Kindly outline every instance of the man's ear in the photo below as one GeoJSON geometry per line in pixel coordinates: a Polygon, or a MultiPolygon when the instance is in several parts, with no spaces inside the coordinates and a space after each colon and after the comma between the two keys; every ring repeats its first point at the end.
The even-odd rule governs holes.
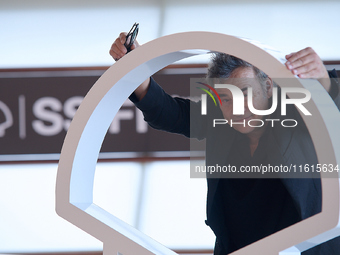
{"type": "Polygon", "coordinates": [[[273,82],[271,78],[269,77],[268,77],[265,82],[266,90],[267,98],[271,98],[273,93],[273,82]]]}

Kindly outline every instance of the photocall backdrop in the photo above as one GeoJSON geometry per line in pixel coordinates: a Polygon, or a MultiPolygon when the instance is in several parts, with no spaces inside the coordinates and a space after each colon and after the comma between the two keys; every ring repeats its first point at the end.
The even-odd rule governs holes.
{"type": "MultiPolygon", "coordinates": [[[[86,71],[81,69],[68,71],[41,71],[37,70],[27,71],[0,71],[0,145],[0,162],[58,160],[62,145],[69,125],[79,105],[86,94],[104,71],[100,70],[92,70],[86,71]]],[[[189,157],[195,155],[190,153],[190,140],[182,136],[152,129],[144,122],[142,114],[128,99],[118,113],[109,129],[102,146],[100,158],[104,159],[142,157],[189,157]],[[126,143],[127,139],[134,143],[126,143]]],[[[167,68],[157,73],[152,77],[171,95],[186,97],[190,96],[190,78],[204,78],[206,67],[198,66],[187,68],[167,68]]]]}
{"type": "MultiPolygon", "coordinates": [[[[79,71],[47,72],[0,72],[0,145],[0,162],[27,160],[58,160],[66,132],[77,109],[86,94],[104,71],[89,72],[79,71]]],[[[121,108],[111,125],[102,146],[100,158],[143,157],[154,157],[158,155],[166,157],[190,157],[190,141],[183,136],[155,130],[148,126],[143,119],[143,115],[128,99],[121,108]],[[134,143],[126,143],[127,139],[134,143]]],[[[203,78],[205,73],[198,68],[194,74],[187,73],[180,69],[166,69],[157,73],[154,77],[170,95],[176,95],[188,97],[190,93],[190,78],[203,78]]]]}

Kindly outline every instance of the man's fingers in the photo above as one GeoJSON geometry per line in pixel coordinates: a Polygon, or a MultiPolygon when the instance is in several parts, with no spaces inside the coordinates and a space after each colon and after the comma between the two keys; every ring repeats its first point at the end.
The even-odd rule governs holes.
{"type": "Polygon", "coordinates": [[[116,60],[122,57],[123,55],[124,57],[124,54],[120,47],[119,48],[115,42],[114,44],[112,44],[110,51],[110,55],[116,60]]]}
{"type": "Polygon", "coordinates": [[[294,74],[301,78],[314,78],[319,80],[319,81],[326,90],[326,91],[330,91],[330,82],[328,72],[321,59],[313,49],[309,47],[304,49],[297,52],[286,55],[287,62],[285,64],[287,68],[294,74]]]}
{"type": "Polygon", "coordinates": [[[124,45],[126,38],[127,33],[125,32],[121,32],[123,33],[120,33],[119,37],[121,44],[123,44],[124,45]]]}
{"type": "Polygon", "coordinates": [[[303,78],[316,78],[316,77],[318,73],[317,69],[312,69],[305,73],[302,73],[298,74],[298,77],[303,78]]]}
{"type": "Polygon", "coordinates": [[[109,53],[113,58],[115,61],[119,60],[121,58],[121,54],[116,53],[119,52],[118,48],[114,45],[113,44],[109,52],[109,53]]]}
{"type": "Polygon", "coordinates": [[[285,56],[287,60],[294,54],[296,53],[294,52],[295,53],[291,53],[285,56]]]}
{"type": "Polygon", "coordinates": [[[122,52],[123,54],[122,56],[126,54],[127,50],[125,46],[124,47],[125,40],[126,38],[125,33],[121,33],[119,37],[119,39],[118,37],[114,43],[114,45],[116,45],[121,54],[122,52]]]}
{"type": "MultiPolygon", "coordinates": [[[[109,51],[109,53],[114,59],[116,61],[123,57],[127,52],[127,49],[124,44],[125,44],[126,37],[127,33],[123,32],[122,32],[114,42],[111,47],[109,51]]],[[[135,49],[136,48],[140,46],[136,40],[132,46],[131,45],[131,50],[135,49]]]]}
{"type": "Polygon", "coordinates": [[[310,75],[313,73],[310,73],[318,67],[312,62],[307,64],[306,64],[293,69],[292,72],[293,74],[297,75],[304,74],[309,77],[304,77],[307,78],[316,78],[310,75]]]}
{"type": "Polygon", "coordinates": [[[324,66],[322,61],[315,51],[312,48],[308,47],[304,49],[295,53],[294,53],[287,55],[287,62],[285,63],[287,67],[293,74],[297,75],[301,78],[318,78],[325,77],[327,73],[328,74],[326,69],[324,66]]]}
{"type": "Polygon", "coordinates": [[[310,47],[308,47],[295,53],[291,53],[290,55],[292,55],[288,57],[287,60],[292,63],[293,62],[300,58],[301,58],[309,54],[315,53],[313,49],[310,47]]]}
{"type": "Polygon", "coordinates": [[[109,52],[110,54],[116,61],[121,58],[126,54],[127,50],[123,43],[121,42],[122,40],[122,36],[118,37],[112,45],[109,52]]]}
{"type": "Polygon", "coordinates": [[[292,70],[300,67],[314,62],[315,58],[316,57],[312,54],[309,54],[297,59],[293,62],[292,61],[288,61],[287,60],[286,65],[290,71],[291,70],[292,70]]]}

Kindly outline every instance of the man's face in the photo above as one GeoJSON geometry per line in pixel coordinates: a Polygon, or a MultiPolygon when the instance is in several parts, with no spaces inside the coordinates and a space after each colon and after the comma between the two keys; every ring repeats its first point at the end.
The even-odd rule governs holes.
{"type": "MultiPolygon", "coordinates": [[[[260,129],[257,127],[252,127],[248,125],[248,121],[252,119],[262,119],[265,117],[263,116],[256,115],[250,112],[248,108],[248,91],[248,87],[252,87],[252,91],[253,103],[254,108],[258,110],[265,110],[269,108],[269,99],[272,95],[272,83],[269,78],[266,84],[266,88],[263,87],[258,80],[254,72],[253,68],[249,67],[241,67],[234,70],[229,78],[225,82],[229,84],[235,85],[241,89],[244,95],[244,115],[233,115],[233,100],[232,95],[229,89],[222,88],[220,89],[215,89],[221,98],[222,104],[220,107],[224,117],[230,123],[232,119],[233,123],[237,122],[241,122],[245,121],[245,126],[242,124],[233,124],[232,127],[236,130],[244,134],[249,134],[257,131],[260,129]]],[[[255,121],[250,124],[254,126],[260,125],[260,123],[255,121]]]]}

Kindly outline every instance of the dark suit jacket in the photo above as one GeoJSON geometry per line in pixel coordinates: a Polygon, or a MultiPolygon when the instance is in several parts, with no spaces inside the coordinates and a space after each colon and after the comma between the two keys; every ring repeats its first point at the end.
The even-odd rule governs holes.
{"type": "MultiPolygon", "coordinates": [[[[199,118],[193,118],[190,112],[200,112],[200,103],[189,102],[189,100],[180,98],[173,98],[166,94],[151,78],[151,82],[149,90],[145,97],[139,102],[133,93],[130,98],[141,111],[142,109],[146,121],[154,128],[184,135],[188,137],[202,139],[206,138],[206,165],[225,165],[226,155],[228,155],[239,133],[227,125],[222,125],[214,127],[206,123],[212,123],[212,119],[217,118],[223,118],[220,111],[209,112],[205,117],[199,114],[199,118]]],[[[306,128],[300,116],[295,109],[287,109],[288,114],[285,118],[297,119],[299,123],[299,128],[290,129],[277,125],[269,131],[269,141],[271,141],[266,148],[268,163],[272,165],[298,165],[307,163],[317,165],[317,159],[313,144],[306,128]]],[[[286,189],[298,213],[299,220],[305,219],[321,211],[321,188],[320,179],[316,178],[308,178],[316,176],[306,176],[306,178],[281,178],[283,185],[286,189]]],[[[206,222],[214,232],[217,238],[218,243],[215,248],[215,254],[226,254],[233,251],[228,242],[230,235],[227,228],[222,224],[224,217],[224,211],[216,203],[218,195],[219,178],[207,178],[208,185],[207,206],[207,218],[206,222]]],[[[327,254],[335,254],[335,250],[340,251],[340,237],[305,252],[306,255],[327,254]]],[[[333,81],[330,94],[338,107],[340,106],[339,85],[333,81]]],[[[334,69],[330,74],[330,77],[337,77],[334,69]]],[[[214,109],[214,107],[208,107],[208,109],[214,109]]],[[[281,119],[279,115],[274,117],[281,119]]]]}

